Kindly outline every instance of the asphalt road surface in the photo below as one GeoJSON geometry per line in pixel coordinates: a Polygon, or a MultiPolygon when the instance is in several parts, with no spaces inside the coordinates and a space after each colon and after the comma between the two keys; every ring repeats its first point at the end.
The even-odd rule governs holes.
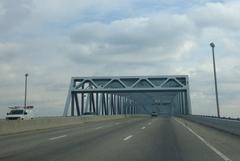
{"type": "Polygon", "coordinates": [[[89,123],[78,125],[34,131],[25,133],[0,136],[0,161],[240,161],[240,137],[229,134],[206,127],[180,119],[169,117],[157,117],[153,118],[147,117],[141,117],[137,118],[132,118],[109,121],[103,121],[95,123],[89,123]]]}

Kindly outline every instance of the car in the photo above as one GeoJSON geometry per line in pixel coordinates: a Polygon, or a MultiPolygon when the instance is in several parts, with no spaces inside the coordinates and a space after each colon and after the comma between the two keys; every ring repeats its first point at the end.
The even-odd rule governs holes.
{"type": "Polygon", "coordinates": [[[152,117],[157,117],[159,115],[157,113],[153,111],[151,114],[152,117]]]}
{"type": "Polygon", "coordinates": [[[9,107],[10,109],[10,113],[9,111],[6,115],[6,120],[28,120],[33,119],[33,115],[32,112],[33,106],[28,106],[24,108],[24,107],[19,106],[15,106],[13,107],[9,107]]]}

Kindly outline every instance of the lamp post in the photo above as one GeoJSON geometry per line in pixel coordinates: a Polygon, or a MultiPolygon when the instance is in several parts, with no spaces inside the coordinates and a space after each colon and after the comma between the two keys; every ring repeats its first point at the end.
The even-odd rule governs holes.
{"type": "Polygon", "coordinates": [[[218,94],[217,82],[216,69],[215,59],[215,55],[214,51],[215,45],[212,41],[210,44],[210,45],[212,48],[213,63],[214,74],[215,88],[216,99],[217,111],[217,116],[220,117],[219,105],[218,94]]]}
{"type": "Polygon", "coordinates": [[[26,73],[25,76],[25,92],[24,103],[24,107],[26,110],[27,97],[27,81],[28,73],[26,73]]]}

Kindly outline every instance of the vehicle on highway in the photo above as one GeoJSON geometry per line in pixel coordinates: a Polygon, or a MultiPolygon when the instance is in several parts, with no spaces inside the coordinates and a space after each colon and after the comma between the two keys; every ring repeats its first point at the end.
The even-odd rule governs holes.
{"type": "Polygon", "coordinates": [[[157,117],[159,115],[157,113],[153,111],[151,114],[152,117],[157,117]]]}
{"type": "Polygon", "coordinates": [[[20,106],[15,106],[13,107],[9,107],[10,110],[11,111],[6,114],[6,120],[28,120],[33,119],[33,114],[32,112],[33,106],[28,106],[24,107],[20,106]]]}

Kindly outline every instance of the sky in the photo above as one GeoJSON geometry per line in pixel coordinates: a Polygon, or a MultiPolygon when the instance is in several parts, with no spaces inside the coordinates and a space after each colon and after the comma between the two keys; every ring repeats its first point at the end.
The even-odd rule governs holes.
{"type": "Polygon", "coordinates": [[[34,105],[36,116],[53,116],[62,115],[69,85],[72,76],[118,76],[167,75],[185,74],[189,75],[193,114],[216,115],[216,106],[211,49],[208,43],[213,42],[217,45],[215,49],[219,95],[220,111],[222,116],[231,117],[240,117],[240,27],[240,0],[151,0],[145,1],[139,0],[32,0],[0,0],[0,117],[4,118],[9,106],[22,105],[24,98],[24,74],[29,72],[28,105],[34,105]]]}

